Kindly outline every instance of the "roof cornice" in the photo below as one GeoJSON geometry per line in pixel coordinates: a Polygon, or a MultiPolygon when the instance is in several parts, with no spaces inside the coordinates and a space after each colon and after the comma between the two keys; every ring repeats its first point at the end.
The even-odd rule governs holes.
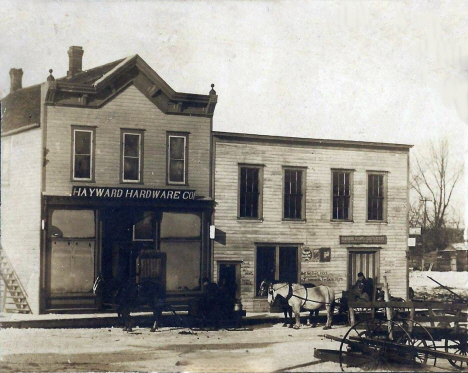
{"type": "Polygon", "coordinates": [[[213,131],[213,135],[216,139],[228,141],[243,142],[252,142],[291,145],[314,146],[331,147],[354,148],[374,149],[383,150],[391,150],[408,151],[414,145],[371,142],[343,140],[317,139],[310,138],[290,137],[264,135],[237,133],[213,131]]]}
{"type": "Polygon", "coordinates": [[[47,105],[95,108],[100,108],[125,88],[132,84],[139,90],[162,111],[166,114],[189,115],[213,117],[218,95],[211,93],[207,95],[184,93],[174,91],[138,54],[125,59],[93,83],[87,84],[72,82],[61,79],[49,82],[45,101],[47,105]]]}

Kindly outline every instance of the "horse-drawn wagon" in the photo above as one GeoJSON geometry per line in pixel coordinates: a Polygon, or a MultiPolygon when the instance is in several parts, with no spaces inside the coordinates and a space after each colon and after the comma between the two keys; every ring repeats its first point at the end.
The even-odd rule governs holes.
{"type": "Polygon", "coordinates": [[[342,338],[326,334],[327,338],[340,342],[340,351],[316,350],[314,354],[319,359],[329,359],[339,362],[343,371],[359,368],[367,370],[387,369],[389,364],[402,364],[414,367],[425,367],[435,365],[438,358],[445,359],[454,367],[458,369],[466,369],[468,362],[468,301],[459,296],[454,302],[417,301],[392,300],[387,292],[385,301],[349,302],[349,310],[362,309],[372,310],[361,320],[353,319],[351,326],[342,338]]]}

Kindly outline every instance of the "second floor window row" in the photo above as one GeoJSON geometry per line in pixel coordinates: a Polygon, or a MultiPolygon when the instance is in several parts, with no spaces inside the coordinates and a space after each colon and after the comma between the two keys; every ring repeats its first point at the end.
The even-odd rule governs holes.
{"type": "MultiPolygon", "coordinates": [[[[72,160],[71,181],[94,181],[95,165],[95,141],[96,135],[95,127],[76,126],[72,126],[72,160]]],[[[121,130],[120,149],[120,182],[125,183],[143,183],[144,130],[121,130]]],[[[187,185],[188,163],[188,134],[169,134],[167,137],[167,154],[166,158],[167,168],[167,184],[172,184],[187,185]]]]}
{"type": "MultiPolygon", "coordinates": [[[[238,219],[262,219],[263,166],[239,166],[238,219]]],[[[282,219],[287,220],[305,220],[305,213],[306,169],[283,168],[283,174],[282,219]]],[[[353,170],[332,170],[331,175],[331,221],[353,221],[353,170]]],[[[386,172],[368,172],[367,173],[367,221],[386,222],[386,207],[387,203],[386,190],[386,172]]]]}

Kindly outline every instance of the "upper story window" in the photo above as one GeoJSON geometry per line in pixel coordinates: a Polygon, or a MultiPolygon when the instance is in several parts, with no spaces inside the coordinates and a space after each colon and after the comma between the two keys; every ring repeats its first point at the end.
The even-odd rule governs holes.
{"type": "Polygon", "coordinates": [[[167,180],[168,184],[176,184],[187,185],[188,164],[187,160],[188,138],[188,134],[181,134],[171,133],[167,135],[168,156],[167,157],[167,180]]]}
{"type": "Polygon", "coordinates": [[[79,181],[92,181],[94,178],[94,148],[95,128],[76,127],[72,126],[72,180],[79,181]]]}
{"type": "Polygon", "coordinates": [[[143,131],[126,130],[122,130],[122,154],[121,177],[121,182],[138,183],[142,183],[143,167],[143,131]]]}
{"type": "Polygon", "coordinates": [[[298,220],[305,219],[305,169],[289,168],[284,168],[283,173],[284,184],[283,185],[283,219],[296,219],[298,220]]]}
{"type": "Polygon", "coordinates": [[[368,210],[367,219],[370,221],[384,221],[386,218],[386,174],[382,173],[370,173],[369,171],[368,175],[368,196],[367,194],[368,210]]]}
{"type": "Polygon", "coordinates": [[[332,220],[352,220],[352,171],[345,171],[337,170],[332,172],[333,195],[332,208],[332,220]]]}
{"type": "Polygon", "coordinates": [[[238,218],[247,218],[258,219],[262,218],[262,178],[263,168],[259,166],[240,165],[239,170],[239,197],[238,218]]]}

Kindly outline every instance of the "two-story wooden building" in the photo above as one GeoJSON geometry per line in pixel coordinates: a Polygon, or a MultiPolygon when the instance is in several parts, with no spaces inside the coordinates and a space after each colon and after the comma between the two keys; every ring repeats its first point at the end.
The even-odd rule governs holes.
{"type": "Polygon", "coordinates": [[[168,294],[174,296],[200,293],[201,277],[210,275],[210,255],[209,228],[213,207],[211,180],[211,143],[212,119],[217,99],[214,89],[207,95],[192,94],[176,92],[137,55],[88,70],[82,70],[82,47],[70,47],[69,52],[69,71],[65,78],[56,79],[50,74],[45,83],[21,89],[21,70],[12,69],[12,91],[2,102],[2,250],[23,286],[29,305],[34,313],[71,309],[95,309],[98,304],[91,288],[99,273],[108,279],[124,279],[132,274],[134,257],[143,249],[165,252],[167,257],[166,282],[168,294]]]}
{"type": "Polygon", "coordinates": [[[323,284],[331,286],[339,294],[355,283],[359,272],[379,283],[386,276],[393,295],[407,298],[408,281],[407,259],[408,239],[408,221],[407,217],[408,199],[409,146],[393,144],[252,135],[214,132],[215,190],[216,210],[214,219],[218,236],[214,245],[214,273],[227,267],[239,278],[242,301],[246,310],[265,311],[268,307],[265,297],[257,297],[262,280],[323,284]]]}
{"type": "Polygon", "coordinates": [[[66,311],[83,312],[101,308],[101,300],[93,294],[93,283],[99,274],[108,280],[122,281],[135,275],[135,258],[142,250],[166,253],[166,285],[169,299],[186,301],[202,292],[201,278],[236,282],[238,295],[247,311],[267,310],[267,300],[257,296],[259,284],[263,279],[329,284],[338,292],[352,285],[360,271],[380,282],[386,274],[393,295],[406,297],[407,284],[407,222],[409,145],[277,137],[213,132],[213,114],[218,98],[213,88],[207,95],[177,93],[137,55],[87,70],[82,69],[82,47],[70,47],[69,52],[69,70],[66,77],[55,79],[52,74],[40,85],[22,88],[20,69],[11,69],[11,93],[2,100],[2,181],[1,253],[3,281],[23,284],[12,288],[18,302],[27,303],[34,313],[66,311]]]}

